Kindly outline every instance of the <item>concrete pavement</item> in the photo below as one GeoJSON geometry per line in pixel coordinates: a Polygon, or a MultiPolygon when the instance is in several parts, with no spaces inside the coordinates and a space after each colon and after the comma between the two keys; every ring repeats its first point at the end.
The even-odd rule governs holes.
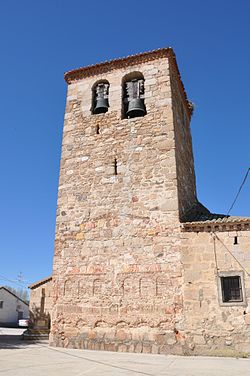
{"type": "Polygon", "coordinates": [[[20,339],[20,329],[13,329],[7,330],[0,327],[0,376],[85,376],[137,376],[201,376],[240,376],[238,375],[250,376],[250,359],[219,358],[209,357],[193,357],[173,356],[121,353],[98,351],[66,349],[49,347],[46,342],[36,343],[36,344],[25,342],[20,339]]]}

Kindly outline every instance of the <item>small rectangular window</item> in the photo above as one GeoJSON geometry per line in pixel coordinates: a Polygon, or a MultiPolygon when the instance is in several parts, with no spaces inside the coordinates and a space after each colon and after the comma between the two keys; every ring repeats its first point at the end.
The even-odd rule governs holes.
{"type": "Polygon", "coordinates": [[[3,301],[0,301],[0,309],[4,308],[3,307],[3,301]]]}
{"type": "Polygon", "coordinates": [[[221,277],[222,300],[224,303],[229,302],[243,302],[243,298],[241,280],[240,276],[229,276],[225,277],[221,277]]]}

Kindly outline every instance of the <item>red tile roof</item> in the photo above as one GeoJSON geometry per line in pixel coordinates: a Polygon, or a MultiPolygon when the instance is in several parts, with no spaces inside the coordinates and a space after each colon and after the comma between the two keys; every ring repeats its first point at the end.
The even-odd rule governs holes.
{"type": "Polygon", "coordinates": [[[39,286],[52,280],[52,276],[48,276],[50,277],[45,278],[34,283],[28,286],[31,290],[32,289],[39,287],[39,286]]]}
{"type": "Polygon", "coordinates": [[[250,217],[230,216],[231,215],[217,214],[211,213],[208,209],[204,207],[201,203],[198,202],[188,211],[183,219],[182,227],[184,231],[210,231],[214,230],[219,231],[229,231],[246,230],[250,230],[250,217]]]}

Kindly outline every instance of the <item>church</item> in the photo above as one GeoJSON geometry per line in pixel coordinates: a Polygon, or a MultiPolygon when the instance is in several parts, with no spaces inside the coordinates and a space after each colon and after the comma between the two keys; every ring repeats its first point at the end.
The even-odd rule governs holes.
{"type": "Polygon", "coordinates": [[[187,97],[177,64],[174,52],[171,48],[163,48],[72,70],[66,73],[65,78],[68,88],[65,114],[58,195],[53,275],[53,307],[51,321],[50,344],[56,346],[86,349],[167,354],[239,356],[250,352],[250,218],[213,214],[199,202],[197,197],[190,125],[193,107],[187,97]]]}

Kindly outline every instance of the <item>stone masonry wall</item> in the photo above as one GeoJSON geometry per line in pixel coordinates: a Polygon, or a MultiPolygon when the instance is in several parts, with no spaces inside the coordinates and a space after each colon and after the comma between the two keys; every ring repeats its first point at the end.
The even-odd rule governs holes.
{"type": "Polygon", "coordinates": [[[189,354],[224,355],[239,355],[250,353],[250,311],[249,307],[250,285],[250,231],[225,232],[212,233],[204,232],[185,232],[182,236],[182,247],[183,251],[182,260],[184,271],[184,303],[186,339],[189,344],[189,354]],[[246,296],[243,304],[233,303],[226,306],[221,304],[220,300],[221,292],[219,288],[220,279],[219,272],[243,272],[243,287],[246,296]],[[234,244],[235,240],[235,235],[239,244],[234,244]]]}
{"type": "Polygon", "coordinates": [[[184,341],[180,330],[183,326],[182,269],[180,259],[180,232],[178,204],[174,130],[168,59],[162,59],[114,70],[105,74],[83,79],[69,85],[64,128],[59,188],[53,277],[54,285],[54,306],[50,339],[52,345],[105,350],[165,353],[183,353],[184,341]],[[140,71],[145,77],[145,101],[147,112],[146,117],[121,120],[121,84],[123,76],[134,71],[140,71]],[[91,115],[91,88],[101,78],[110,82],[109,111],[105,114],[91,115]],[[118,174],[114,176],[114,161],[116,157],[118,174]],[[95,133],[98,125],[100,134],[95,133]]]}
{"type": "Polygon", "coordinates": [[[30,305],[29,303],[30,310],[35,316],[39,313],[41,312],[41,303],[43,297],[44,299],[44,303],[43,301],[44,309],[44,313],[50,315],[51,313],[53,301],[52,298],[52,281],[50,280],[34,288],[31,288],[30,293],[30,305]]]}
{"type": "Polygon", "coordinates": [[[55,346],[122,351],[154,353],[224,355],[242,355],[250,352],[249,336],[250,314],[248,303],[250,291],[250,231],[187,232],[183,230],[181,222],[189,208],[197,202],[189,116],[177,72],[171,59],[159,57],[154,60],[134,65],[120,63],[119,68],[112,68],[104,74],[97,74],[69,83],[65,116],[60,173],[53,272],[53,306],[50,344],[55,346]],[[122,81],[124,76],[133,72],[141,72],[145,79],[145,94],[146,116],[130,119],[122,119],[122,81]],[[243,284],[244,300],[242,304],[223,305],[220,298],[220,272],[231,272],[241,273],[243,284]],[[96,82],[104,79],[110,83],[109,110],[106,114],[91,115],[92,88],[96,82]],[[117,176],[113,165],[117,160],[117,176]],[[238,244],[234,244],[236,235],[238,244]]]}
{"type": "Polygon", "coordinates": [[[190,208],[197,202],[196,191],[196,186],[194,165],[191,134],[190,127],[190,117],[187,110],[186,104],[180,92],[177,76],[173,74],[173,70],[170,70],[172,97],[173,118],[174,122],[175,142],[175,152],[177,172],[178,191],[179,209],[180,220],[190,208]]]}

